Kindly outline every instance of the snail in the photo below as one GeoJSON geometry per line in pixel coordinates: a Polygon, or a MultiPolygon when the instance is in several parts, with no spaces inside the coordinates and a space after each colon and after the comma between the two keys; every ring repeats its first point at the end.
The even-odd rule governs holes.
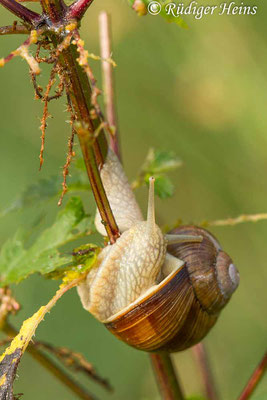
{"type": "MultiPolygon", "coordinates": [[[[115,154],[109,149],[106,161],[101,171],[101,176],[105,190],[120,231],[121,235],[114,244],[106,246],[100,253],[96,265],[90,270],[85,281],[78,286],[78,292],[84,308],[105,325],[110,332],[131,346],[144,351],[164,351],[173,352],[183,350],[201,341],[216,322],[221,310],[229,300],[239,283],[239,274],[231,259],[221,248],[217,240],[207,230],[193,226],[182,226],[164,235],[155,222],[154,199],[154,178],[150,177],[147,217],[145,221],[120,163],[115,154]]],[[[105,230],[98,211],[95,218],[96,229],[105,236],[105,230]]]]}

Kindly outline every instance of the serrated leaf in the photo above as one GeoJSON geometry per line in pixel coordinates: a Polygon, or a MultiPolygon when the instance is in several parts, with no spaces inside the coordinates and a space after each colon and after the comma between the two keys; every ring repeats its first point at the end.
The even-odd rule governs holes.
{"type": "Polygon", "coordinates": [[[147,172],[151,173],[152,174],[156,174],[171,171],[169,170],[175,169],[181,166],[183,164],[182,163],[181,159],[177,157],[174,153],[170,151],[166,151],[150,149],[147,156],[143,169],[147,172]]]}
{"type": "MultiPolygon", "coordinates": [[[[0,211],[0,217],[4,216],[8,213],[21,210],[27,207],[30,207],[39,203],[45,202],[49,200],[60,196],[62,188],[62,176],[58,175],[55,175],[45,179],[41,179],[37,182],[28,186],[16,200],[9,206],[1,210],[0,211]]],[[[86,171],[81,169],[77,169],[69,178],[67,183],[68,189],[69,194],[77,192],[86,191],[90,190],[90,186],[88,183],[88,179],[86,175],[86,171]]]]}
{"type": "Polygon", "coordinates": [[[94,230],[93,218],[85,214],[81,200],[77,197],[72,197],[63,210],[59,212],[55,221],[52,226],[43,231],[30,248],[26,249],[25,242],[21,232],[16,233],[14,237],[6,242],[3,246],[0,253],[0,285],[3,286],[11,283],[18,282],[33,273],[38,272],[44,274],[51,272],[62,266],[72,262],[72,255],[62,255],[58,249],[65,244],[71,241],[89,234],[94,230]]]}
{"type": "Polygon", "coordinates": [[[179,167],[182,165],[182,161],[172,152],[150,149],[147,156],[145,161],[137,178],[132,184],[132,188],[134,189],[141,186],[146,183],[148,185],[150,175],[155,177],[155,192],[161,199],[167,198],[173,195],[174,191],[174,186],[171,181],[166,175],[167,172],[179,167]]]}

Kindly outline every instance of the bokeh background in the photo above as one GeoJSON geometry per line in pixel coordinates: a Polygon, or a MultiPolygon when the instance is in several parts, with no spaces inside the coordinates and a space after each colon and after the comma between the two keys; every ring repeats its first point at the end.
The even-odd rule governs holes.
{"type": "MultiPolygon", "coordinates": [[[[267,112],[267,58],[266,25],[267,5],[256,0],[258,8],[256,16],[207,16],[200,20],[187,17],[189,29],[185,30],[158,17],[147,16],[140,18],[131,10],[126,0],[103,0],[94,2],[83,21],[81,32],[89,51],[99,54],[98,35],[98,13],[104,9],[112,14],[114,57],[118,65],[116,69],[116,98],[125,167],[130,178],[134,178],[149,148],[172,150],[184,161],[183,167],[171,174],[176,186],[175,197],[164,201],[157,199],[157,217],[160,224],[171,224],[180,217],[185,223],[237,216],[243,213],[267,212],[267,112]]],[[[231,227],[212,228],[212,232],[217,236],[240,270],[241,280],[239,288],[216,325],[205,340],[222,400],[231,400],[236,398],[265,350],[267,333],[266,309],[267,299],[266,281],[267,275],[267,220],[255,224],[249,223],[231,227]]],[[[26,63],[17,57],[0,71],[1,148],[0,167],[1,207],[5,208],[14,201],[27,185],[60,172],[66,156],[66,141],[69,134],[64,102],[60,100],[51,104],[45,154],[45,161],[42,171],[38,173],[38,159],[40,144],[40,119],[43,105],[35,101],[26,63]]],[[[158,393],[147,355],[130,348],[113,337],[81,307],[76,290],[66,294],[38,328],[36,338],[82,352],[104,377],[108,377],[115,388],[114,395],[107,394],[92,383],[81,377],[80,381],[101,399],[132,400],[159,399],[158,393]]],[[[74,400],[74,396],[26,354],[19,368],[14,392],[23,392],[27,400],[36,399],[40,400],[55,399],[74,400]]],[[[17,327],[52,296],[58,284],[34,275],[13,289],[23,308],[11,322],[17,327]]],[[[190,350],[173,355],[186,395],[202,394],[200,375],[190,350]]],[[[1,218],[0,238],[1,244],[20,226],[28,229],[38,214],[38,207],[32,207],[28,212],[12,214],[1,218]]],[[[21,37],[1,37],[1,56],[5,56],[23,41],[21,37]]],[[[45,207],[48,212],[43,224],[48,225],[57,211],[56,200],[45,207]]],[[[253,395],[254,400],[267,398],[267,383],[265,379],[253,395]]],[[[0,24],[5,25],[13,21],[12,16],[0,8],[0,24]]],[[[89,194],[83,197],[88,211],[93,213],[95,207],[89,194]]],[[[147,195],[145,188],[136,193],[144,209],[147,195]]],[[[92,65],[100,83],[100,62],[92,61],[92,65]]],[[[41,79],[47,81],[48,71],[44,66],[41,79]]]]}

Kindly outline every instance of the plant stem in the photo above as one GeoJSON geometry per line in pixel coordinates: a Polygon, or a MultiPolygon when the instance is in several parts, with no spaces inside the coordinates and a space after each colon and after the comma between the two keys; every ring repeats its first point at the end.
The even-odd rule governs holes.
{"type": "Polygon", "coordinates": [[[60,21],[63,17],[67,8],[63,0],[40,0],[41,5],[43,10],[46,15],[48,15],[51,20],[51,22],[56,23],[60,21]]]}
{"type": "Polygon", "coordinates": [[[111,40],[111,24],[110,17],[107,12],[102,11],[99,16],[99,23],[100,45],[100,50],[102,61],[101,60],[102,70],[102,84],[104,95],[104,101],[106,113],[107,121],[110,126],[114,129],[113,135],[110,135],[110,146],[121,161],[121,155],[119,142],[118,125],[116,116],[116,112],[114,94],[114,81],[113,66],[106,60],[110,57],[112,53],[111,40]]]}
{"type": "MultiPolygon", "coordinates": [[[[94,137],[94,132],[100,123],[99,119],[92,119],[90,115],[91,101],[91,90],[87,76],[84,71],[77,62],[78,55],[75,45],[71,45],[63,51],[59,59],[63,70],[67,72],[66,76],[68,81],[67,89],[74,111],[77,123],[75,129],[78,136],[87,172],[95,199],[98,208],[104,225],[106,229],[110,242],[114,243],[119,236],[119,231],[111,209],[101,180],[98,166],[102,166],[104,161],[103,150],[107,152],[107,144],[104,131],[101,131],[97,138],[94,137]]],[[[41,0],[43,11],[49,15],[52,14],[51,18],[57,19],[61,17],[63,10],[60,0],[41,0]]],[[[54,37],[54,42],[55,48],[59,44],[54,37]]]]}
{"type": "MultiPolygon", "coordinates": [[[[84,388],[74,380],[41,351],[33,346],[32,344],[29,344],[26,351],[30,353],[33,358],[37,360],[40,364],[54,376],[58,379],[82,400],[95,400],[97,399],[93,396],[84,388]]],[[[12,337],[16,336],[18,332],[9,324],[6,322],[2,329],[8,336],[12,337]]]]}
{"type": "Polygon", "coordinates": [[[37,13],[20,4],[14,0],[0,0],[0,3],[12,13],[21,19],[28,24],[33,25],[39,20],[41,16],[37,13]]]}
{"type": "MultiPolygon", "coordinates": [[[[103,159],[100,148],[100,144],[93,138],[93,134],[95,127],[95,123],[91,120],[89,110],[87,105],[91,103],[91,91],[87,77],[76,61],[78,56],[75,48],[72,44],[63,54],[65,65],[68,70],[68,74],[71,85],[70,96],[74,109],[77,121],[81,121],[81,127],[76,129],[88,175],[97,205],[111,243],[115,242],[119,235],[119,231],[107,198],[101,179],[99,172],[98,165],[103,163],[103,159]]],[[[103,141],[104,137],[103,136],[98,139],[103,141]]]]}
{"type": "Polygon", "coordinates": [[[197,363],[199,367],[200,373],[201,373],[206,395],[209,400],[218,400],[218,396],[215,383],[206,349],[203,343],[198,343],[200,344],[195,345],[192,349],[194,355],[197,363]]]}
{"type": "Polygon", "coordinates": [[[4,26],[0,27],[0,36],[4,35],[13,34],[30,34],[30,30],[28,30],[25,26],[21,25],[19,25],[13,24],[15,25],[4,26]]]}
{"type": "Polygon", "coordinates": [[[67,14],[69,18],[74,18],[78,20],[82,20],[81,19],[87,10],[90,5],[92,4],[93,0],[78,0],[69,6],[68,12],[67,14]]]}
{"type": "Polygon", "coordinates": [[[170,355],[166,353],[152,353],[150,356],[154,372],[156,376],[157,383],[163,400],[184,400],[184,396],[177,377],[170,355]]]}
{"type": "MultiPolygon", "coordinates": [[[[117,123],[115,102],[114,93],[114,83],[113,72],[111,64],[106,61],[111,55],[112,51],[111,40],[111,24],[109,15],[105,12],[102,12],[99,16],[100,45],[101,53],[102,74],[105,108],[108,124],[114,128],[115,128],[114,136],[110,136],[110,144],[113,150],[117,155],[121,161],[121,156],[117,123]]],[[[164,400],[183,400],[182,392],[169,354],[157,353],[159,354],[150,354],[150,356],[156,379],[160,391],[164,400]]]]}
{"type": "Polygon", "coordinates": [[[241,394],[238,398],[238,400],[245,400],[249,399],[256,388],[267,369],[267,352],[266,352],[254,371],[247,384],[241,394]]]}

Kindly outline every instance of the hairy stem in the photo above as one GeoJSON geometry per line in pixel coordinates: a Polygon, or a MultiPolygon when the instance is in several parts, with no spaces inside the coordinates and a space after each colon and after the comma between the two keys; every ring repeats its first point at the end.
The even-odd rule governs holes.
{"type": "MultiPolygon", "coordinates": [[[[26,351],[31,354],[31,356],[35,359],[50,373],[62,382],[66,386],[76,395],[83,400],[95,400],[97,399],[93,396],[84,388],[74,380],[48,357],[40,350],[35,347],[30,343],[26,351]]],[[[10,324],[6,323],[2,329],[7,335],[11,337],[15,337],[18,333],[10,324]]]]}
{"type": "Polygon", "coordinates": [[[184,396],[177,377],[170,355],[166,353],[160,353],[156,354],[151,354],[150,356],[154,372],[156,376],[157,383],[163,400],[184,400],[184,396]]]}
{"type": "MultiPolygon", "coordinates": [[[[59,58],[62,68],[66,72],[67,85],[66,89],[70,98],[76,118],[76,124],[75,129],[78,136],[84,160],[94,196],[98,208],[104,225],[111,243],[115,242],[119,235],[119,231],[107,198],[100,176],[99,168],[103,165],[104,160],[107,149],[107,144],[104,132],[102,129],[96,139],[93,134],[100,123],[98,118],[92,119],[90,115],[91,101],[91,90],[88,79],[86,74],[77,61],[78,57],[77,51],[75,46],[72,44],[63,51],[59,58]]],[[[41,4],[45,12],[56,20],[59,19],[64,11],[64,7],[59,0],[41,0],[41,4]]],[[[53,38],[55,47],[59,44],[55,38],[53,38]]]]}
{"type": "Polygon", "coordinates": [[[267,369],[267,352],[266,352],[260,362],[257,366],[249,380],[246,386],[239,397],[238,400],[248,400],[251,396],[262,378],[267,369]]]}
{"type": "Polygon", "coordinates": [[[208,357],[207,352],[203,343],[199,343],[192,348],[192,350],[199,368],[204,386],[206,397],[210,400],[218,400],[218,396],[214,379],[210,365],[208,357]]]}

